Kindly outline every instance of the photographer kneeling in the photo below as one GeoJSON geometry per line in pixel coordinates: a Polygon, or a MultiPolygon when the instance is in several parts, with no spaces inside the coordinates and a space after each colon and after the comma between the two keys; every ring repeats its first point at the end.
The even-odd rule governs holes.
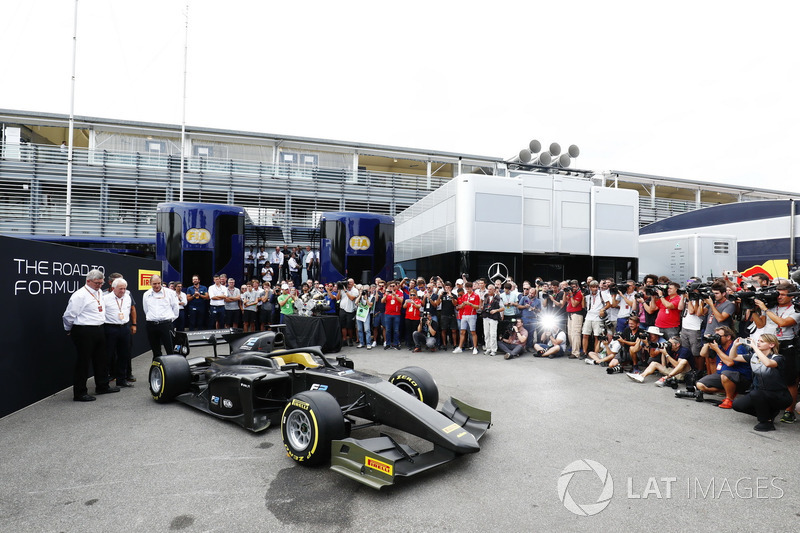
{"type": "Polygon", "coordinates": [[[673,336],[669,340],[666,346],[657,348],[661,359],[656,361],[651,361],[647,368],[640,374],[633,376],[632,379],[641,383],[645,377],[658,371],[664,376],[655,382],[656,386],[663,387],[666,383],[667,379],[677,377],[693,369],[693,356],[690,349],[681,345],[679,336],[673,336]]]}
{"type": "Polygon", "coordinates": [[[434,353],[436,350],[436,336],[437,332],[435,328],[435,323],[430,313],[428,312],[424,312],[420,320],[416,331],[413,332],[414,352],[420,352],[423,345],[434,353]]]}
{"type": "MultiPolygon", "coordinates": [[[[771,334],[762,334],[754,344],[751,339],[742,339],[754,352],[743,355],[736,354],[734,360],[749,363],[753,377],[753,382],[749,393],[738,396],[733,402],[733,409],[739,412],[747,413],[757,417],[758,423],[753,429],[757,431],[770,431],[775,430],[774,419],[781,410],[792,403],[792,398],[782,376],[785,361],[782,355],[778,353],[779,347],[779,342],[777,337],[771,334]]],[[[737,339],[734,344],[738,344],[741,339],[737,339]]]]}
{"type": "Polygon", "coordinates": [[[534,345],[534,356],[553,358],[559,357],[566,354],[566,345],[567,337],[565,332],[559,328],[557,323],[545,327],[540,340],[545,344],[538,343],[534,345]]]}
{"type": "Polygon", "coordinates": [[[504,358],[509,359],[514,357],[518,357],[523,353],[526,343],[528,334],[524,327],[521,319],[517,319],[515,322],[513,327],[508,330],[509,336],[499,341],[498,346],[505,354],[504,358]]]}
{"type": "Polygon", "coordinates": [[[729,355],[734,347],[734,331],[725,325],[714,329],[714,335],[705,338],[708,342],[701,348],[701,355],[708,358],[713,350],[716,355],[716,373],[707,375],[700,379],[696,386],[698,390],[696,398],[698,402],[703,400],[703,393],[710,392],[725,392],[726,398],[718,407],[726,409],[732,408],[732,403],[737,393],[745,392],[750,386],[752,373],[750,365],[742,360],[735,360],[736,354],[743,355],[747,354],[746,348],[736,343],[736,350],[733,357],[729,355]]]}
{"type": "Polygon", "coordinates": [[[765,297],[755,299],[754,302],[760,312],[752,316],[753,321],[757,328],[763,328],[761,333],[775,335],[779,342],[779,350],[784,360],[783,370],[784,380],[792,397],[792,404],[784,413],[781,421],[785,423],[793,423],[796,419],[794,412],[794,405],[797,401],[797,384],[798,372],[796,338],[796,329],[800,319],[800,313],[796,312],[789,292],[795,288],[790,282],[782,282],[775,286],[776,295],[770,302],[771,306],[766,306],[765,297]]]}

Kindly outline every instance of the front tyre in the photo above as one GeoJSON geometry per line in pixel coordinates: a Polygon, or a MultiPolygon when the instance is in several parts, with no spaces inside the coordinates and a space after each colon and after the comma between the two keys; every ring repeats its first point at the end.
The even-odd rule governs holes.
{"type": "Polygon", "coordinates": [[[389,380],[389,382],[415,397],[433,409],[437,409],[439,398],[438,387],[430,373],[422,368],[413,366],[401,369],[394,373],[389,380]]]}
{"type": "Polygon", "coordinates": [[[166,403],[171,401],[177,396],[188,391],[191,383],[191,370],[188,362],[184,357],[177,355],[164,355],[154,359],[149,370],[148,379],[150,391],[154,399],[160,403],[166,403]]]}
{"type": "Polygon", "coordinates": [[[305,465],[317,465],[326,462],[330,459],[332,441],[345,438],[345,424],[341,409],[334,397],[326,392],[320,391],[308,391],[294,395],[284,409],[281,421],[281,429],[282,439],[288,455],[294,460],[305,465]]]}

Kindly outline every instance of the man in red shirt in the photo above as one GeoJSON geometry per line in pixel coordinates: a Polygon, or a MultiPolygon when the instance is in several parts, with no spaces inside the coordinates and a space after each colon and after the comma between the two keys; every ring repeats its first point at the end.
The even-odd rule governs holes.
{"type": "Polygon", "coordinates": [[[461,312],[460,328],[461,330],[459,346],[454,349],[452,353],[461,353],[466,340],[466,332],[470,331],[472,337],[473,347],[473,354],[478,354],[478,344],[476,327],[477,321],[477,309],[480,309],[481,301],[480,296],[473,292],[473,283],[468,281],[465,284],[466,293],[459,298],[457,307],[461,312]]]}
{"type": "Polygon", "coordinates": [[[397,289],[397,284],[394,282],[389,282],[387,291],[381,300],[385,304],[384,321],[386,340],[386,345],[384,349],[391,347],[399,350],[400,336],[400,328],[401,312],[403,304],[403,295],[401,291],[397,289]]]}
{"type": "Polygon", "coordinates": [[[651,299],[650,303],[645,305],[646,310],[651,313],[657,312],[655,326],[662,330],[664,338],[668,339],[679,334],[680,330],[681,314],[678,308],[681,298],[677,293],[680,286],[677,282],[669,282],[666,295],[661,289],[657,288],[658,298],[651,299]]]}
{"type": "Polygon", "coordinates": [[[584,309],[584,299],[577,280],[571,280],[569,288],[565,291],[566,305],[566,310],[568,317],[568,323],[567,330],[571,351],[570,358],[579,358],[581,354],[582,334],[583,321],[585,312],[584,309]]]}

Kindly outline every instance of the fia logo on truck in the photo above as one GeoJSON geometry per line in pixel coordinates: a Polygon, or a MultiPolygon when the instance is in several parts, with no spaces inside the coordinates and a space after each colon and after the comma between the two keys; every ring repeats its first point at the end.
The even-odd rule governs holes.
{"type": "Polygon", "coordinates": [[[369,238],[365,236],[352,236],[349,241],[349,245],[351,249],[356,250],[367,250],[370,248],[371,242],[369,238]]]}
{"type": "Polygon", "coordinates": [[[211,235],[208,229],[201,228],[190,228],[185,234],[185,239],[187,243],[194,244],[205,244],[211,241],[211,235]]]}

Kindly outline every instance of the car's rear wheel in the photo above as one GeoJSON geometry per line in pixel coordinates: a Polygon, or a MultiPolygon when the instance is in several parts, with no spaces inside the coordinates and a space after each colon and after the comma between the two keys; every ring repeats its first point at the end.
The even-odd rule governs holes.
{"type": "Polygon", "coordinates": [[[435,409],[437,408],[439,399],[438,387],[435,381],[428,371],[422,368],[413,366],[401,369],[394,373],[388,381],[409,394],[414,396],[427,405],[435,409]]]}
{"type": "Polygon", "coordinates": [[[345,438],[345,424],[341,409],[334,397],[326,392],[320,391],[308,391],[294,395],[285,407],[281,421],[281,428],[282,438],[289,457],[302,464],[309,465],[317,465],[329,460],[331,453],[331,444],[333,440],[345,438]]]}
{"type": "Polygon", "coordinates": [[[191,370],[188,362],[184,357],[177,355],[167,355],[156,357],[151,364],[148,377],[150,391],[154,399],[160,403],[165,403],[171,401],[178,395],[188,391],[191,383],[191,370]]]}

